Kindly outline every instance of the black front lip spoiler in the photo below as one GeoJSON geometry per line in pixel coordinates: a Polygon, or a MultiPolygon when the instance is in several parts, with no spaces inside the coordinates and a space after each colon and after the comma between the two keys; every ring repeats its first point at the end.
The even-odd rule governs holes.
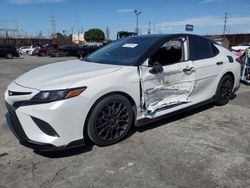
{"type": "MultiPolygon", "coordinates": [[[[14,111],[9,111],[6,115],[7,124],[11,131],[16,137],[19,141],[21,145],[28,147],[35,150],[44,151],[52,151],[63,150],[73,148],[80,147],[85,145],[84,139],[82,139],[70,142],[69,144],[62,146],[57,146],[50,144],[37,142],[29,139],[25,133],[14,111]],[[11,117],[12,115],[12,119],[11,117]],[[14,115],[14,119],[13,117],[14,115]]],[[[7,105],[9,104],[6,104],[8,109],[11,108],[7,105]]]]}
{"type": "Polygon", "coordinates": [[[74,148],[85,146],[85,143],[83,139],[79,140],[77,140],[72,142],[67,145],[63,146],[55,146],[51,144],[47,144],[33,141],[31,140],[20,140],[20,144],[27,147],[35,150],[44,151],[56,151],[69,149],[74,148]]]}

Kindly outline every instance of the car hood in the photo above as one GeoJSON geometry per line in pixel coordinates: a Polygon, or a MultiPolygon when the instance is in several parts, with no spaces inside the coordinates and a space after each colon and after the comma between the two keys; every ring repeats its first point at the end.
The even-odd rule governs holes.
{"type": "Polygon", "coordinates": [[[15,80],[16,84],[26,87],[41,90],[49,90],[64,89],[69,88],[73,84],[79,81],[85,80],[94,77],[100,76],[111,73],[120,69],[120,66],[114,65],[103,64],[86,62],[87,61],[75,60],[65,61],[51,64],[39,67],[28,72],[22,75],[15,80]]]}

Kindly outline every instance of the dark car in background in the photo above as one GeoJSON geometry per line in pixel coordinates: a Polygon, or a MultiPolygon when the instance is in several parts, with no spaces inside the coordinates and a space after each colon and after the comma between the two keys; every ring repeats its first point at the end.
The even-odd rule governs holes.
{"type": "Polygon", "coordinates": [[[103,48],[103,44],[100,45],[100,44],[96,45],[84,45],[79,48],[77,57],[81,58],[86,56],[101,48],[102,46],[103,48]]]}
{"type": "Polygon", "coordinates": [[[54,50],[51,54],[52,57],[70,56],[76,56],[76,57],[78,56],[78,52],[80,48],[79,46],[75,45],[66,45],[62,46],[56,50],[54,50]]]}
{"type": "Polygon", "coordinates": [[[4,57],[8,59],[11,59],[15,57],[19,57],[20,56],[19,53],[18,49],[14,46],[10,45],[0,45],[0,57],[4,57]]]}
{"type": "Polygon", "coordinates": [[[38,48],[37,55],[40,56],[50,56],[53,52],[59,48],[59,45],[55,44],[45,44],[47,45],[43,45],[39,50],[38,48]]]}

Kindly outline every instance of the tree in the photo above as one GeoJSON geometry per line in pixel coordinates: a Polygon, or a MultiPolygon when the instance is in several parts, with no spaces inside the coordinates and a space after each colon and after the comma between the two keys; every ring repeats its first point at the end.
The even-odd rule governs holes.
{"type": "Polygon", "coordinates": [[[85,32],[84,37],[86,41],[91,42],[100,42],[104,41],[105,37],[104,33],[101,29],[95,28],[91,29],[89,29],[89,30],[85,32]]]}
{"type": "Polygon", "coordinates": [[[56,33],[56,39],[60,40],[64,40],[65,38],[65,36],[64,35],[60,33],[56,33]]]}

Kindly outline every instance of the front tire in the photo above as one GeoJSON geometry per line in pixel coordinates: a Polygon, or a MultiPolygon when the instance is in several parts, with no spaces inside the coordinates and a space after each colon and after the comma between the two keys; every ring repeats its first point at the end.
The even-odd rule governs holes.
{"type": "Polygon", "coordinates": [[[90,139],[92,141],[97,145],[101,146],[105,146],[114,144],[118,142],[125,137],[128,132],[129,131],[133,121],[133,116],[132,107],[128,99],[121,95],[111,95],[104,98],[100,101],[94,106],[93,110],[91,110],[87,125],[87,132],[90,139]]]}
{"type": "Polygon", "coordinates": [[[215,96],[215,100],[217,105],[220,106],[227,104],[230,100],[231,95],[232,97],[234,83],[233,79],[230,75],[226,75],[224,76],[223,76],[218,85],[217,91],[215,96]]]}

